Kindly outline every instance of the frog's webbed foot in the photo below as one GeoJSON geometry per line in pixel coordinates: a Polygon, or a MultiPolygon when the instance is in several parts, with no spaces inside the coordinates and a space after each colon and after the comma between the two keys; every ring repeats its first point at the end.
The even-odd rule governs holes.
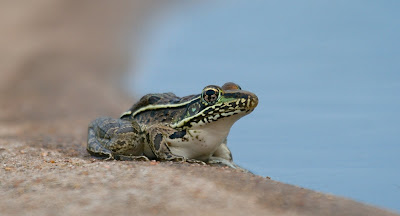
{"type": "Polygon", "coordinates": [[[240,170],[247,173],[253,173],[248,170],[241,167],[233,162],[233,161],[222,158],[216,157],[211,157],[207,163],[212,166],[227,166],[231,168],[240,170]]]}

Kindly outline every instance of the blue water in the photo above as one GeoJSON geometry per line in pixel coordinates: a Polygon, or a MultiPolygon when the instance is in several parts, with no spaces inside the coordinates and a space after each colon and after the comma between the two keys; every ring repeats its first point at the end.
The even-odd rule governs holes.
{"type": "Polygon", "coordinates": [[[221,85],[228,81],[238,82],[244,89],[257,93],[260,103],[256,110],[236,123],[228,138],[229,146],[237,163],[260,175],[269,176],[273,179],[307,188],[350,198],[400,212],[400,1],[224,1],[175,8],[160,16],[148,32],[146,43],[135,68],[140,74],[128,83],[131,91],[139,95],[152,92],[173,92],[181,96],[200,92],[204,86],[211,84],[221,85]]]}

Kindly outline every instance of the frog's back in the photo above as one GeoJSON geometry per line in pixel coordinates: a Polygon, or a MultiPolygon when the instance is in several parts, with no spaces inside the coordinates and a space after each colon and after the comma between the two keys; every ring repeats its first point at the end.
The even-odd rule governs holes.
{"type": "Polygon", "coordinates": [[[199,96],[200,95],[193,95],[182,97],[177,97],[174,93],[168,92],[170,93],[146,94],[126,112],[120,117],[126,119],[134,119],[140,122],[148,124],[154,122],[170,122],[180,117],[180,115],[187,109],[183,106],[179,106],[180,104],[184,104],[185,102],[190,101],[199,96]]]}
{"type": "Polygon", "coordinates": [[[173,103],[180,100],[179,96],[178,98],[174,93],[169,92],[169,93],[149,94],[144,95],[139,101],[132,106],[129,110],[130,111],[133,113],[142,108],[152,105],[163,105],[173,103]]]}

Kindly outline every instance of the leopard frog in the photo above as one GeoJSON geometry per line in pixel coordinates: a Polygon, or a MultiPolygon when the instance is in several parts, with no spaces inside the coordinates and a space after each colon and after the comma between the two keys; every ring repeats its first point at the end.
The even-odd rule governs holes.
{"type": "Polygon", "coordinates": [[[227,146],[227,137],[231,127],[237,120],[253,111],[259,102],[256,95],[250,92],[242,90],[239,85],[229,82],[220,87],[215,85],[206,86],[200,94],[178,97],[174,93],[148,94],[143,97],[118,119],[107,117],[100,117],[90,123],[88,130],[88,142],[87,149],[90,154],[110,159],[127,160],[145,160],[154,159],[163,161],[167,160],[226,165],[235,168],[239,167],[232,160],[232,155],[227,146]]]}

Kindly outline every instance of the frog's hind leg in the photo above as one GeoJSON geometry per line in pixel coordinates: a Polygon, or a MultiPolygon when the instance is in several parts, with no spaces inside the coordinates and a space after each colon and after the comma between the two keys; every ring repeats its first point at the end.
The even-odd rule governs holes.
{"type": "Polygon", "coordinates": [[[103,123],[104,123],[109,120],[106,118],[97,118],[89,124],[88,131],[87,151],[92,155],[98,157],[110,159],[113,159],[112,151],[106,148],[106,144],[107,142],[105,138],[104,138],[106,134],[104,133],[103,126],[104,128],[103,123]]]}
{"type": "Polygon", "coordinates": [[[109,159],[126,160],[148,160],[147,157],[143,156],[143,140],[140,135],[140,126],[135,122],[126,121],[119,119],[115,119],[108,117],[101,117],[90,123],[88,129],[88,140],[87,151],[92,155],[109,159]]]}

